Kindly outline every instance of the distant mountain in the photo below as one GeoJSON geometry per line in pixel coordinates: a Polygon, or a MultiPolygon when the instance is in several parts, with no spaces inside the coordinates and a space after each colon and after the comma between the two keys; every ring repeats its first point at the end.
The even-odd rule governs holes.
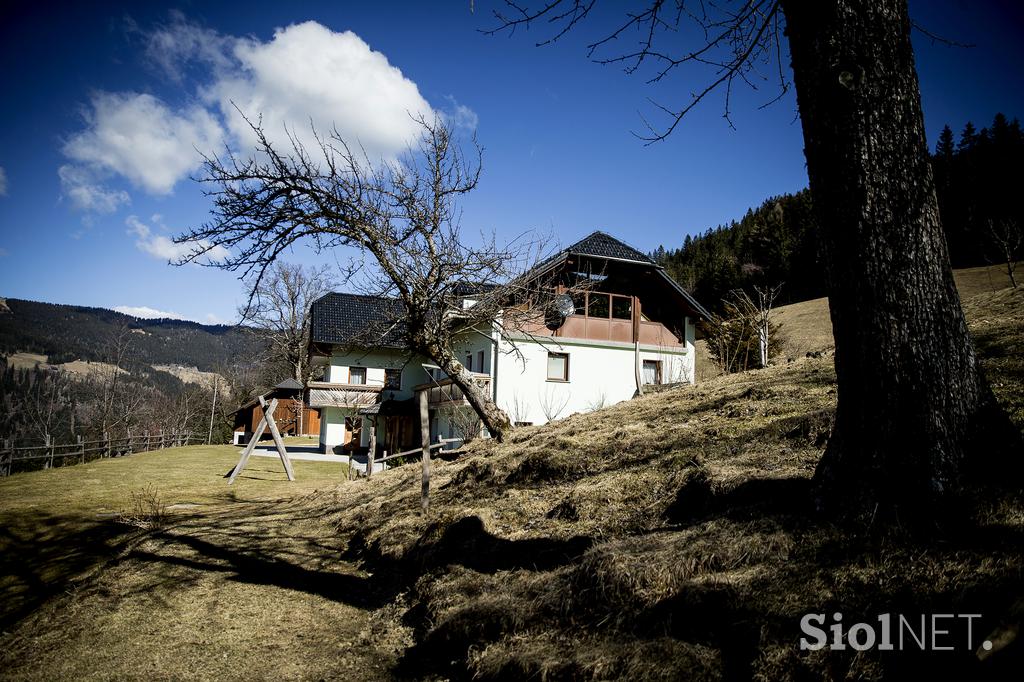
{"type": "Polygon", "coordinates": [[[141,319],[106,309],[46,303],[7,298],[0,308],[0,356],[19,352],[36,353],[48,356],[50,363],[62,363],[74,360],[105,361],[109,359],[112,343],[122,328],[131,329],[131,352],[135,361],[145,365],[177,365],[192,366],[204,371],[214,371],[229,365],[244,364],[257,356],[261,345],[256,337],[244,328],[222,325],[205,325],[189,321],[165,319],[141,319]]]}

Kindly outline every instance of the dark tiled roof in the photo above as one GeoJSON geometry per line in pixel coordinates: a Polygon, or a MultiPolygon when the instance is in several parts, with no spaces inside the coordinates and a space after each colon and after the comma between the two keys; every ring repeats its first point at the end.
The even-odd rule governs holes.
{"type": "Polygon", "coordinates": [[[646,264],[655,264],[648,256],[619,240],[601,231],[596,231],[581,240],[565,249],[565,253],[638,262],[646,264]]]}
{"type": "Polygon", "coordinates": [[[314,302],[311,307],[311,343],[402,348],[402,336],[405,330],[403,305],[398,299],[341,293],[329,293],[314,302]]]}

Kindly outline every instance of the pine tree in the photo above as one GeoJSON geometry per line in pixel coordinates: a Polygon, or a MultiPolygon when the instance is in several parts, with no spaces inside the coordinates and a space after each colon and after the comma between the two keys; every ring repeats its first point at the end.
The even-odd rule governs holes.
{"type": "Polygon", "coordinates": [[[977,135],[976,130],[972,122],[968,121],[965,125],[962,131],[960,140],[958,144],[958,151],[971,151],[977,142],[977,135]]]}
{"type": "Polygon", "coordinates": [[[954,141],[954,136],[952,131],[948,124],[943,127],[941,134],[940,132],[939,140],[936,146],[936,156],[943,160],[952,161],[953,155],[955,150],[954,141]]]}

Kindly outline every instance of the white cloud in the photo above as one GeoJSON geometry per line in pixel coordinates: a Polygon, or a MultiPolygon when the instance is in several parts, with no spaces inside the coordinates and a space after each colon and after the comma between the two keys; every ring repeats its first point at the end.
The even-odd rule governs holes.
{"type": "Polygon", "coordinates": [[[88,128],[74,135],[64,144],[63,153],[83,166],[116,173],[152,194],[169,194],[176,182],[198,168],[201,163],[200,151],[213,152],[222,139],[222,129],[213,114],[198,106],[191,106],[175,112],[160,100],[149,94],[98,92],[92,98],[92,109],[87,115],[88,128]]]}
{"type": "Polygon", "coordinates": [[[241,38],[235,44],[233,53],[237,66],[232,72],[223,74],[205,93],[218,104],[227,126],[242,145],[253,145],[256,137],[233,106],[254,120],[261,115],[264,127],[273,143],[288,144],[285,134],[285,125],[308,147],[315,145],[310,124],[323,134],[336,128],[346,141],[362,144],[372,158],[393,156],[407,147],[421,130],[410,116],[417,115],[431,116],[433,111],[416,86],[380,52],[374,51],[357,35],[349,31],[337,33],[316,22],[309,21],[277,30],[269,42],[241,38]]]}
{"type": "Polygon", "coordinates": [[[120,313],[142,319],[168,319],[183,320],[188,319],[178,313],[167,311],[163,311],[146,306],[115,306],[113,310],[120,313]]]}
{"type": "Polygon", "coordinates": [[[335,129],[350,143],[362,145],[372,159],[393,157],[405,149],[422,131],[412,117],[442,115],[460,127],[472,129],[478,124],[475,112],[449,97],[450,111],[435,111],[421,94],[416,84],[353,32],[335,32],[313,20],[277,29],[270,40],[225,35],[189,22],[182,14],[172,14],[170,22],[146,34],[145,55],[151,64],[177,84],[195,83],[183,97],[190,103],[176,107],[150,94],[99,92],[92,97],[86,116],[86,127],[69,138],[62,149],[79,174],[89,175],[92,182],[78,182],[78,195],[64,190],[74,204],[86,210],[112,210],[127,200],[127,194],[105,188],[100,181],[113,173],[150,194],[165,195],[202,164],[198,152],[211,153],[228,143],[244,157],[250,155],[256,137],[234,106],[255,121],[261,119],[269,139],[282,150],[290,148],[286,129],[315,154],[311,125],[324,135],[335,129]]]}
{"type": "Polygon", "coordinates": [[[444,117],[455,127],[470,131],[475,131],[479,123],[479,117],[472,109],[465,105],[460,104],[453,96],[449,95],[445,98],[449,103],[449,109],[443,112],[444,117]]]}
{"type": "MultiPolygon", "coordinates": [[[[140,220],[135,215],[131,215],[126,218],[126,224],[129,228],[128,233],[136,237],[136,247],[141,251],[162,260],[174,262],[179,261],[196,252],[208,248],[208,242],[200,241],[176,243],[166,234],[155,233],[151,227],[140,220]]],[[[224,247],[218,245],[207,251],[202,258],[203,261],[222,261],[230,254],[224,247]]],[[[153,215],[152,220],[162,230],[167,230],[162,224],[160,215],[153,215]]]]}
{"type": "Polygon", "coordinates": [[[98,171],[71,164],[66,164],[59,167],[58,172],[61,183],[62,193],[72,204],[76,208],[83,211],[99,213],[110,213],[115,211],[119,206],[129,204],[130,198],[126,191],[120,190],[112,190],[103,186],[97,177],[98,171]]]}
{"type": "Polygon", "coordinates": [[[180,83],[185,79],[187,66],[193,62],[211,66],[219,72],[230,67],[230,54],[234,39],[220,34],[214,30],[189,22],[183,13],[177,10],[172,10],[170,23],[158,27],[145,35],[146,42],[145,55],[149,62],[155,66],[173,81],[180,83]]]}
{"type": "Polygon", "coordinates": [[[230,325],[232,322],[227,321],[213,313],[207,313],[204,318],[204,323],[211,325],[230,325]]]}
{"type": "Polygon", "coordinates": [[[0,196],[6,196],[8,189],[8,182],[6,172],[4,168],[0,166],[0,196]]]}

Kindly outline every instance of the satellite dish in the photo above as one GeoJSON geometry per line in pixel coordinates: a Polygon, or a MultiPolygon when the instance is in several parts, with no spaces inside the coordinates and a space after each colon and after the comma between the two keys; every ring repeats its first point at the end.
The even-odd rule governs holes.
{"type": "Polygon", "coordinates": [[[575,313],[576,306],[572,298],[569,294],[561,294],[554,299],[554,306],[560,316],[564,318],[575,313]]]}
{"type": "Polygon", "coordinates": [[[576,306],[571,296],[567,294],[562,294],[555,297],[551,307],[545,315],[545,326],[549,329],[553,331],[561,327],[564,323],[566,317],[575,313],[576,306]]]}

